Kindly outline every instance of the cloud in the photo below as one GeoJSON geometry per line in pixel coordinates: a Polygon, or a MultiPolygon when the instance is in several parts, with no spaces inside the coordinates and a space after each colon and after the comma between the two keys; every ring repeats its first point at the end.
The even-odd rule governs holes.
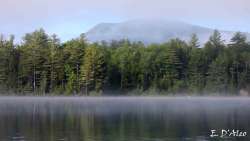
{"type": "Polygon", "coordinates": [[[223,26],[224,24],[231,27],[235,25],[247,25],[250,21],[250,0],[0,0],[0,32],[10,32],[21,33],[29,31],[39,27],[43,27],[53,29],[51,27],[66,24],[64,25],[85,24],[83,22],[90,24],[101,22],[105,22],[105,20],[120,19],[153,18],[163,18],[184,20],[190,22],[195,21],[199,23],[207,23],[212,20],[212,23],[218,23],[223,26]]]}

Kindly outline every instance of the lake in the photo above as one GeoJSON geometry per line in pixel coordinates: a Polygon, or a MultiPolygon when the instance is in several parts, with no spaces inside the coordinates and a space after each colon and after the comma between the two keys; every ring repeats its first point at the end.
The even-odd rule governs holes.
{"type": "Polygon", "coordinates": [[[250,99],[233,97],[224,98],[220,97],[0,97],[0,141],[210,141],[229,140],[250,141],[250,109],[250,99]],[[228,134],[233,130],[247,133],[246,137],[233,137],[228,134]],[[230,130],[226,136],[220,138],[221,130],[230,130]],[[219,137],[210,137],[212,129],[217,131],[219,137]]]}

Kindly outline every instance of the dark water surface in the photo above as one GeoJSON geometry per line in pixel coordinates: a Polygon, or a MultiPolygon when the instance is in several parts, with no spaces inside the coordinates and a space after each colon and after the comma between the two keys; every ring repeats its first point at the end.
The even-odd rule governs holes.
{"type": "Polygon", "coordinates": [[[59,98],[55,97],[0,97],[0,141],[197,141],[202,141],[213,140],[211,141],[229,140],[250,141],[250,98],[196,98],[180,97],[176,98],[152,97],[108,97],[104,98],[78,97],[63,97],[59,98]],[[247,131],[247,137],[242,137],[210,138],[211,130],[215,129],[219,132],[223,129],[247,131]]]}

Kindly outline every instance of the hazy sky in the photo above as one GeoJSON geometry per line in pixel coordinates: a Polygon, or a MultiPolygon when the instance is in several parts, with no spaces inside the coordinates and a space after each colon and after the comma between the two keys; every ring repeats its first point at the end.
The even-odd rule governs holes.
{"type": "Polygon", "coordinates": [[[220,29],[227,30],[250,32],[250,0],[0,0],[0,33],[7,34],[15,34],[19,38],[26,33],[41,27],[45,29],[49,33],[55,33],[59,35],[59,37],[65,40],[76,37],[81,33],[85,32],[96,24],[102,22],[116,22],[125,21],[131,19],[153,18],[172,19],[176,19],[203,26],[220,29]]]}

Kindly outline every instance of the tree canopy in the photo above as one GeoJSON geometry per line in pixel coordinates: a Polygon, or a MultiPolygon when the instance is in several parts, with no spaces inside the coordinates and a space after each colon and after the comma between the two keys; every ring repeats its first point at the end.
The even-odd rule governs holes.
{"type": "Polygon", "coordinates": [[[119,92],[116,94],[127,94],[132,91],[136,90],[134,94],[142,94],[152,90],[157,94],[170,94],[181,93],[190,94],[194,93],[201,94],[213,93],[226,94],[237,94],[241,89],[250,91],[250,44],[243,33],[237,32],[232,38],[230,44],[225,44],[221,37],[219,31],[215,30],[205,45],[200,45],[198,37],[194,34],[190,37],[190,41],[186,42],[179,39],[173,39],[162,44],[157,44],[145,45],[140,42],[131,42],[126,40],[96,43],[88,43],[83,34],[75,39],[61,43],[59,38],[54,34],[49,36],[43,29],[39,29],[31,33],[25,35],[21,44],[14,44],[14,35],[7,38],[0,36],[0,90],[2,94],[31,95],[80,95],[109,94],[113,91],[119,92]]]}

